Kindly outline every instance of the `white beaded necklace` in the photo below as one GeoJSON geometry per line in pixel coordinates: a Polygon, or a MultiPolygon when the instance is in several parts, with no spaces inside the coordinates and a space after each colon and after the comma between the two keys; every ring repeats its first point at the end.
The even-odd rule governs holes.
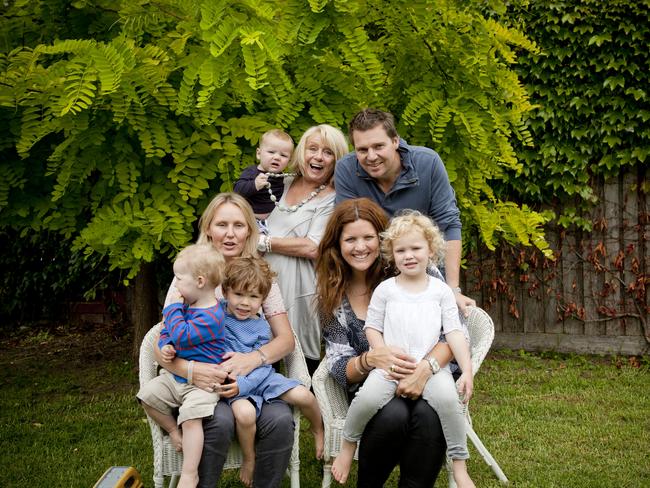
{"type": "MultiPolygon", "coordinates": [[[[277,197],[273,194],[270,181],[268,181],[266,185],[270,196],[270,199],[280,211],[289,212],[295,212],[301,207],[310,201],[317,196],[320,192],[326,188],[326,185],[321,185],[315,190],[311,192],[307,197],[297,204],[290,206],[286,206],[277,201],[277,197]]],[[[265,173],[270,179],[272,177],[281,178],[293,176],[298,176],[294,173],[265,173]]]]}

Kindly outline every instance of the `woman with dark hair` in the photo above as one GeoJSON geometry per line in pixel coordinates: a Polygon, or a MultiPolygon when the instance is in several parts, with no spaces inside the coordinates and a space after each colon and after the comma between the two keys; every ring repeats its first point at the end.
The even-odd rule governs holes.
{"type": "Polygon", "coordinates": [[[373,368],[398,369],[393,375],[398,381],[397,396],[379,411],[365,428],[359,447],[358,488],[382,487],[395,466],[400,465],[400,486],[430,488],[435,482],[444,458],[446,445],[438,416],[421,397],[427,379],[452,358],[448,344],[439,343],[418,363],[398,349],[387,347],[370,350],[363,328],[372,292],[381,281],[391,274],[385,267],[381,259],[379,234],[386,229],[388,222],[384,212],[377,204],[365,198],[340,202],[333,212],[320,243],[316,269],[317,281],[316,290],[317,304],[326,350],[327,366],[334,379],[345,388],[350,400],[373,368]]]}

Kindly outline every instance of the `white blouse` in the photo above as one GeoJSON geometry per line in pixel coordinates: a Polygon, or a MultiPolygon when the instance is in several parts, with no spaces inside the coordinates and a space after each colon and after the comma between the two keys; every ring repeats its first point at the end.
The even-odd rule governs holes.
{"type": "Polygon", "coordinates": [[[399,347],[419,361],[428,353],[439,340],[441,332],[446,334],[454,330],[464,332],[453,292],[449,286],[439,279],[429,278],[427,288],[421,292],[413,293],[406,290],[398,284],[395,278],[389,278],[378,285],[372,296],[368,310],[364,329],[373,328],[383,333],[384,341],[386,345],[399,347]]]}

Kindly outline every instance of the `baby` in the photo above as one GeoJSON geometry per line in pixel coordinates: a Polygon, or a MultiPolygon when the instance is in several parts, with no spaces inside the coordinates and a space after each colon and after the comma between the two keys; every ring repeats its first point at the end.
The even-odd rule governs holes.
{"type": "MultiPolygon", "coordinates": [[[[225,262],[222,254],[211,246],[194,244],[183,249],[178,255],[173,266],[176,283],[170,303],[163,311],[164,325],[160,333],[159,346],[165,362],[171,361],[176,355],[185,359],[211,363],[221,363],[225,349],[225,323],[224,311],[215,297],[215,287],[221,284],[225,262]]],[[[178,486],[184,488],[198,486],[198,468],[203,446],[203,418],[212,416],[219,397],[217,393],[204,391],[192,384],[192,369],[190,365],[187,379],[173,375],[165,370],[141,388],[137,396],[148,415],[168,433],[175,449],[184,453],[180,480],[178,486]],[[173,407],[180,407],[177,421],[172,414],[173,407]]]]}
{"type": "Polygon", "coordinates": [[[234,191],[244,196],[251,206],[260,226],[260,230],[264,232],[264,222],[276,205],[270,197],[273,193],[277,202],[281,199],[284,189],[284,182],[282,177],[269,177],[268,174],[281,174],[288,165],[293,149],[293,140],[287,133],[277,128],[264,133],[261,137],[259,146],[256,151],[256,157],[259,162],[259,165],[251,165],[244,170],[234,185],[234,191]],[[269,182],[271,187],[267,188],[269,182]]]}

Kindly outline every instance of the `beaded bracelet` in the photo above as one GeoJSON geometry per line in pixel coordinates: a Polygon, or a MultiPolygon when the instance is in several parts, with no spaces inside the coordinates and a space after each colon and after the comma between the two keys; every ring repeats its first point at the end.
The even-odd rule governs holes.
{"type": "Polygon", "coordinates": [[[268,253],[272,252],[271,241],[271,237],[263,234],[258,237],[259,238],[257,246],[257,250],[260,252],[268,253]]]}

